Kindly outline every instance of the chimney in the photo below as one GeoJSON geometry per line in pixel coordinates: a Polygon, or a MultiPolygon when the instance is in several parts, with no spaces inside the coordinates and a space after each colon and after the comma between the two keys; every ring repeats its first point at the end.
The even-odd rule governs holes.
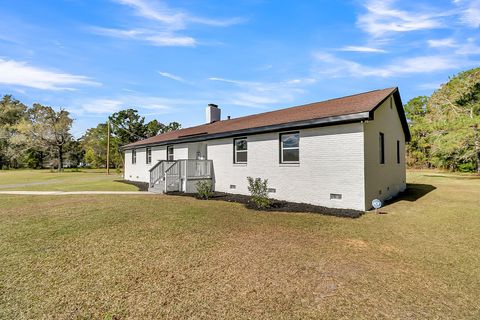
{"type": "Polygon", "coordinates": [[[222,120],[221,119],[221,109],[215,104],[208,104],[208,105],[206,108],[206,123],[211,123],[222,120]]]}

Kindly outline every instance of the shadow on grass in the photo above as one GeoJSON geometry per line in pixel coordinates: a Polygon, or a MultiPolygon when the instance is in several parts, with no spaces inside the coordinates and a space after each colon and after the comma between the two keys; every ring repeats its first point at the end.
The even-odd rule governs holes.
{"type": "Polygon", "coordinates": [[[425,173],[424,177],[435,178],[442,178],[458,180],[469,179],[480,179],[480,176],[478,175],[440,175],[442,174],[434,175],[430,175],[432,174],[426,175],[425,173]]]}
{"type": "Polygon", "coordinates": [[[392,204],[399,201],[405,201],[414,202],[436,189],[436,187],[432,185],[426,184],[416,184],[408,183],[405,191],[398,194],[397,196],[392,199],[388,201],[385,202],[388,204],[392,204]]]}
{"type": "Polygon", "coordinates": [[[114,182],[117,182],[132,185],[138,188],[138,191],[148,191],[149,184],[147,182],[143,182],[124,180],[114,180],[114,182]]]}

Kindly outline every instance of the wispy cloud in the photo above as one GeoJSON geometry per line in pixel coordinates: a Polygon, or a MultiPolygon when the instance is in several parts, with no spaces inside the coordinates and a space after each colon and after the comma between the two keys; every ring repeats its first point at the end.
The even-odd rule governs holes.
{"type": "Polygon", "coordinates": [[[435,12],[431,10],[423,12],[417,11],[408,11],[395,8],[399,4],[394,0],[370,0],[365,3],[365,9],[368,11],[358,17],[357,23],[360,28],[369,34],[375,37],[380,37],[389,33],[404,32],[433,29],[439,28],[443,28],[442,17],[452,14],[448,12],[435,12]]]}
{"type": "Polygon", "coordinates": [[[0,84],[27,87],[46,90],[75,90],[74,86],[83,85],[100,85],[100,83],[94,81],[89,77],[53,71],[38,67],[32,66],[25,62],[0,59],[0,84]]]}
{"type": "Polygon", "coordinates": [[[161,2],[152,2],[140,0],[114,0],[114,2],[124,5],[128,6],[134,9],[135,14],[140,16],[151,20],[155,20],[170,26],[172,29],[176,30],[183,29],[185,26],[186,13],[176,12],[169,8],[161,2]]]}
{"type": "Polygon", "coordinates": [[[435,90],[439,88],[442,84],[438,82],[431,82],[429,83],[424,83],[419,85],[418,88],[422,90],[435,90]]]}
{"type": "Polygon", "coordinates": [[[463,23],[473,28],[480,28],[480,0],[454,0],[453,2],[460,8],[461,12],[460,16],[463,23]]]}
{"type": "Polygon", "coordinates": [[[79,113],[84,114],[82,113],[97,114],[111,114],[120,110],[124,102],[122,100],[106,99],[95,99],[86,102],[80,105],[80,109],[74,108],[71,113],[79,113]]]}
{"type": "Polygon", "coordinates": [[[157,46],[195,46],[197,42],[194,38],[188,36],[184,36],[167,32],[158,32],[153,30],[143,29],[117,29],[107,28],[93,27],[89,29],[94,33],[107,36],[126,39],[133,39],[143,41],[151,44],[157,46]]]}
{"type": "Polygon", "coordinates": [[[336,50],[338,51],[355,52],[366,53],[384,53],[388,52],[386,50],[372,47],[360,46],[346,46],[339,49],[336,50]]]}
{"type": "Polygon", "coordinates": [[[224,27],[229,26],[243,22],[245,19],[236,17],[223,19],[215,19],[203,17],[199,17],[178,9],[173,9],[169,7],[163,2],[155,2],[151,0],[112,0],[121,5],[127,6],[133,9],[134,14],[149,22],[147,28],[145,22],[143,27],[127,28],[108,28],[94,27],[90,28],[91,32],[101,35],[119,38],[138,40],[146,42],[156,46],[194,46],[198,44],[197,40],[191,36],[178,34],[179,31],[187,29],[188,25],[193,24],[199,24],[217,27],[224,27]]]}
{"type": "Polygon", "coordinates": [[[446,38],[442,39],[432,39],[427,41],[428,45],[433,48],[452,47],[456,47],[457,45],[455,39],[451,38],[446,38]]]}
{"type": "Polygon", "coordinates": [[[377,65],[373,66],[364,65],[354,61],[340,58],[328,53],[321,52],[314,54],[318,64],[317,69],[320,74],[327,75],[334,77],[380,77],[387,78],[404,75],[431,73],[442,71],[455,69],[464,66],[472,65],[474,62],[463,61],[450,56],[432,55],[415,57],[411,58],[397,59],[382,66],[377,65]]]}
{"type": "Polygon", "coordinates": [[[180,82],[185,83],[187,82],[182,77],[166,72],[157,71],[158,74],[163,77],[180,82]]]}
{"type": "Polygon", "coordinates": [[[162,115],[178,112],[185,108],[193,106],[198,106],[200,110],[209,102],[203,99],[193,99],[175,98],[152,96],[147,96],[139,94],[125,94],[116,96],[108,97],[89,98],[72,103],[73,107],[69,110],[71,113],[83,116],[91,116],[108,115],[126,108],[131,108],[139,110],[139,113],[145,116],[162,115]]]}
{"type": "Polygon", "coordinates": [[[480,45],[477,44],[475,39],[473,38],[468,38],[467,41],[462,42],[462,44],[458,46],[457,50],[455,52],[456,54],[463,55],[480,55],[480,45]]]}
{"type": "Polygon", "coordinates": [[[186,12],[176,9],[169,8],[165,3],[160,1],[154,2],[150,0],[113,0],[120,4],[129,6],[134,9],[136,14],[144,18],[157,21],[169,26],[170,29],[177,30],[185,29],[187,24],[194,23],[212,26],[221,27],[229,26],[244,22],[246,19],[238,17],[222,19],[215,19],[196,16],[186,12]]]}
{"type": "Polygon", "coordinates": [[[294,100],[299,95],[305,93],[305,87],[316,82],[316,79],[312,78],[297,78],[284,81],[274,82],[265,82],[253,81],[235,80],[219,77],[211,77],[207,80],[221,82],[233,86],[233,89],[229,90],[228,89],[219,94],[223,103],[256,108],[268,108],[269,105],[276,104],[284,104],[294,100]]]}

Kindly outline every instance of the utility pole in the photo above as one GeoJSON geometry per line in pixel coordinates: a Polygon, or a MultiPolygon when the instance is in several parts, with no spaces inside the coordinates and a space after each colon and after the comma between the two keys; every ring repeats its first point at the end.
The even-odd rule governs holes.
{"type": "Polygon", "coordinates": [[[110,150],[110,120],[108,120],[107,123],[107,142],[106,159],[106,163],[107,175],[109,175],[109,168],[110,160],[109,162],[110,150]]]}

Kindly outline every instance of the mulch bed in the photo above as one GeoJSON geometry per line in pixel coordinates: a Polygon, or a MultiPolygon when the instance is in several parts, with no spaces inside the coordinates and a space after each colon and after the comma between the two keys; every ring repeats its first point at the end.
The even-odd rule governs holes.
{"type": "Polygon", "coordinates": [[[120,182],[138,187],[139,191],[148,191],[149,185],[148,183],[144,182],[133,181],[123,180],[115,180],[115,182],[120,182]]]}
{"type": "MultiPolygon", "coordinates": [[[[290,202],[281,200],[271,199],[272,202],[270,207],[263,209],[258,209],[251,200],[251,197],[246,195],[233,194],[218,192],[214,192],[212,196],[209,200],[224,201],[244,204],[247,208],[261,211],[292,212],[297,212],[314,213],[332,216],[352,218],[358,218],[364,214],[365,212],[357,210],[345,209],[330,208],[303,203],[290,202]]],[[[198,198],[198,195],[194,193],[169,192],[170,195],[185,196],[198,198]]]]}

